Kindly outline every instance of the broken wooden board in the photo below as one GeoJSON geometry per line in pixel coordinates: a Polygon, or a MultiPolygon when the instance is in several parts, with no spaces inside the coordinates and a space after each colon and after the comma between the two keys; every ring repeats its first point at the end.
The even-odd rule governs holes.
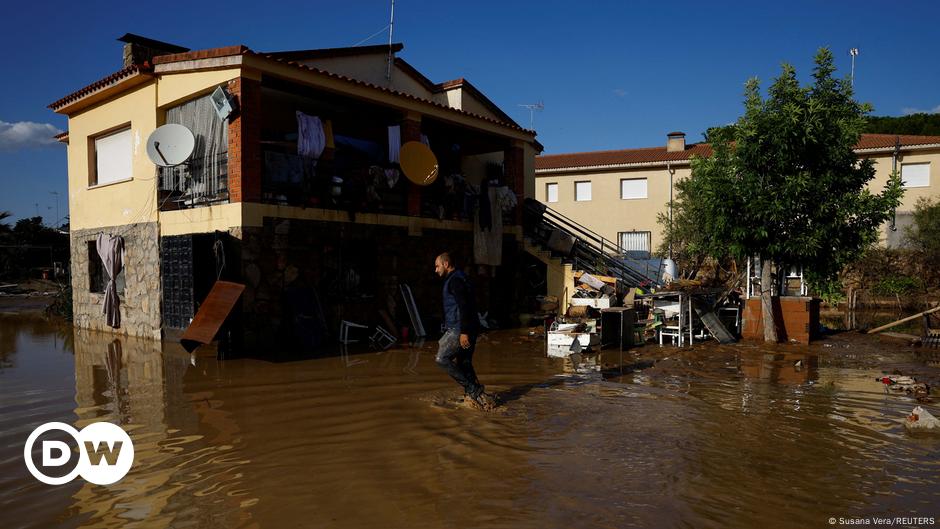
{"type": "Polygon", "coordinates": [[[242,284],[224,281],[217,281],[201,305],[195,317],[181,338],[180,342],[187,351],[191,352],[200,346],[211,342],[234,307],[245,288],[242,284]]]}
{"type": "Polygon", "coordinates": [[[595,279],[599,280],[605,283],[612,285],[616,285],[618,280],[617,278],[610,276],[606,276],[595,274],[587,274],[582,271],[575,271],[574,276],[575,280],[580,280],[583,275],[589,275],[595,279]]]}
{"type": "Polygon", "coordinates": [[[898,325],[918,318],[925,315],[940,311],[940,305],[914,315],[906,317],[885,325],[876,328],[871,330],[867,331],[867,334],[873,334],[898,325]]]}

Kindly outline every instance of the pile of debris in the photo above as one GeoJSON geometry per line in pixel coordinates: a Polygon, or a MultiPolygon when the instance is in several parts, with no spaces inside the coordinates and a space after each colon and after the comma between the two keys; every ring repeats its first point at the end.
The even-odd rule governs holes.
{"type": "Polygon", "coordinates": [[[596,308],[608,308],[613,306],[617,306],[618,281],[615,277],[597,276],[581,272],[576,272],[574,276],[577,285],[575,291],[568,302],[572,305],[579,306],[586,306],[596,308]]]}
{"type": "Polygon", "coordinates": [[[563,316],[558,317],[547,334],[547,355],[555,357],[566,357],[572,354],[587,352],[597,348],[600,343],[600,330],[601,309],[619,306],[620,302],[618,295],[618,280],[612,277],[596,276],[581,272],[575,272],[575,278],[577,286],[569,301],[567,310],[563,316]]]}

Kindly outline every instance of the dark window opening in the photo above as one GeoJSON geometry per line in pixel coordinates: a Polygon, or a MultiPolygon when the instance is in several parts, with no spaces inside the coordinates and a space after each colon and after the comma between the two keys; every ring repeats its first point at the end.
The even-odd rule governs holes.
{"type": "MultiPolygon", "coordinates": [[[[103,294],[109,279],[102,260],[97,251],[96,241],[87,241],[88,260],[89,288],[90,293],[99,293],[103,294]]],[[[125,272],[123,266],[121,271],[116,278],[116,283],[118,294],[123,294],[125,287],[125,272]]]]}

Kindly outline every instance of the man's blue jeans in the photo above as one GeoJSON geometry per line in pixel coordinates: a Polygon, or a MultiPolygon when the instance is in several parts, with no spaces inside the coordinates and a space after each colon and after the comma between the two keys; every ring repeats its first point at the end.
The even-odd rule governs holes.
{"type": "Polygon", "coordinates": [[[437,364],[464,388],[465,393],[472,398],[476,398],[484,391],[484,387],[479,381],[472,365],[472,358],[475,347],[476,335],[470,334],[470,347],[466,349],[461,348],[458,331],[448,328],[439,341],[439,347],[436,359],[437,364]]]}

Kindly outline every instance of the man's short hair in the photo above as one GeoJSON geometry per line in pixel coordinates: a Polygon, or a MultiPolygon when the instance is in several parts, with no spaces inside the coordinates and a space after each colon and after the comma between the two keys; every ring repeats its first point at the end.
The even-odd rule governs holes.
{"type": "Polygon", "coordinates": [[[449,252],[443,252],[437,256],[437,260],[438,259],[442,265],[454,265],[454,262],[449,252]]]}

